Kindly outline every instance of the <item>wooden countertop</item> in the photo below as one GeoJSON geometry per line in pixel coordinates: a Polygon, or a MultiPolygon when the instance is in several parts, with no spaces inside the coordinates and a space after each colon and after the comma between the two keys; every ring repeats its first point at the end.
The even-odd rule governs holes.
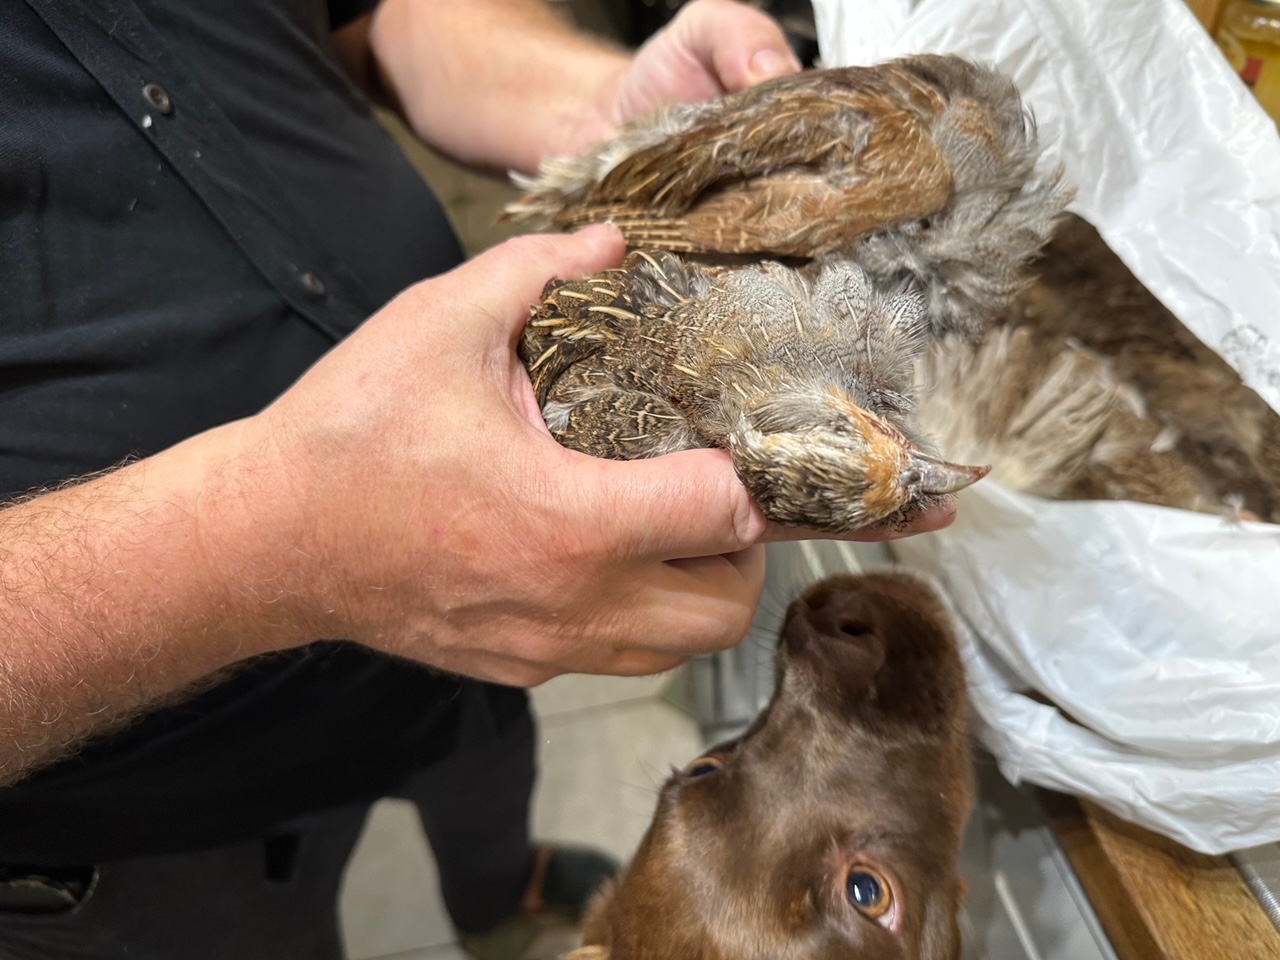
{"type": "Polygon", "coordinates": [[[1123,821],[1091,803],[1040,790],[1041,803],[1120,960],[1280,960],[1280,936],[1234,866],[1228,859],[1197,854],[1170,840],[1123,821]]]}

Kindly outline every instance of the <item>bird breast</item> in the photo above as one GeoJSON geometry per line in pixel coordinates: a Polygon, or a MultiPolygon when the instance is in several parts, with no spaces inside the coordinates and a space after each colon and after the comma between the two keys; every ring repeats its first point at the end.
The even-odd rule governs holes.
{"type": "MultiPolygon", "coordinates": [[[[876,289],[856,265],[836,260],[804,272],[769,262],[737,268],[707,267],[663,254],[634,253],[620,269],[590,280],[550,285],[521,342],[521,354],[530,368],[540,405],[555,404],[555,424],[567,424],[566,403],[598,397],[606,390],[664,400],[707,443],[721,442],[739,418],[757,409],[771,431],[796,430],[833,421],[827,400],[834,389],[850,403],[895,417],[909,409],[910,367],[923,322],[919,297],[908,290],[887,292],[876,289]]],[[[616,403],[594,411],[595,424],[606,432],[634,419],[634,411],[616,403]]]]}

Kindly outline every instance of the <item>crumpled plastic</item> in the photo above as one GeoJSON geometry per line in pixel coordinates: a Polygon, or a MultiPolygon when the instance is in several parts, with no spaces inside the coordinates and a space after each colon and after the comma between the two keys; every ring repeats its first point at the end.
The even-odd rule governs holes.
{"type": "MultiPolygon", "coordinates": [[[[1074,793],[1205,853],[1221,853],[1280,839],[1280,528],[1146,505],[1115,502],[1045,502],[984,481],[961,494],[958,522],[946,531],[895,543],[896,557],[940,582],[965,626],[964,650],[979,735],[1008,777],[1074,793]]],[[[1140,280],[1198,337],[1227,360],[1273,408],[1280,408],[1280,136],[1181,0],[814,0],[823,60],[829,66],[875,63],[919,51],[955,53],[992,64],[1014,78],[1037,119],[1048,162],[1061,162],[1079,193],[1072,209],[1089,220],[1140,280]]]]}

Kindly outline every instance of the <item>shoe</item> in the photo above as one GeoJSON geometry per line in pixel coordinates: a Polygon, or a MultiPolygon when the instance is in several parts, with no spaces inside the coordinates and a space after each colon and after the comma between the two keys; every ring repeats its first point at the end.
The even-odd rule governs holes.
{"type": "Polygon", "coordinates": [[[553,960],[577,946],[577,927],[590,900],[605,882],[615,876],[621,865],[610,856],[590,848],[546,845],[538,848],[529,889],[516,914],[493,929],[480,934],[459,934],[459,946],[474,960],[553,960]]]}

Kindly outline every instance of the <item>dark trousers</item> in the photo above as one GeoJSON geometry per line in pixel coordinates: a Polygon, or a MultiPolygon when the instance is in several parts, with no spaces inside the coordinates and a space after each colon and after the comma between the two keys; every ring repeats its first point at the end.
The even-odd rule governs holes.
{"type": "MultiPolygon", "coordinates": [[[[54,913],[24,913],[0,907],[0,960],[341,960],[343,956],[336,906],[341,876],[367,816],[367,804],[326,811],[288,823],[267,837],[202,851],[97,864],[91,887],[76,906],[54,913]]],[[[529,807],[534,778],[534,722],[526,704],[511,710],[511,691],[502,691],[506,707],[498,720],[481,686],[469,685],[457,747],[447,758],[412,778],[397,794],[415,803],[437,861],[446,909],[460,932],[484,932],[516,911],[532,872],[532,853],[528,829],[529,807]]]]}

